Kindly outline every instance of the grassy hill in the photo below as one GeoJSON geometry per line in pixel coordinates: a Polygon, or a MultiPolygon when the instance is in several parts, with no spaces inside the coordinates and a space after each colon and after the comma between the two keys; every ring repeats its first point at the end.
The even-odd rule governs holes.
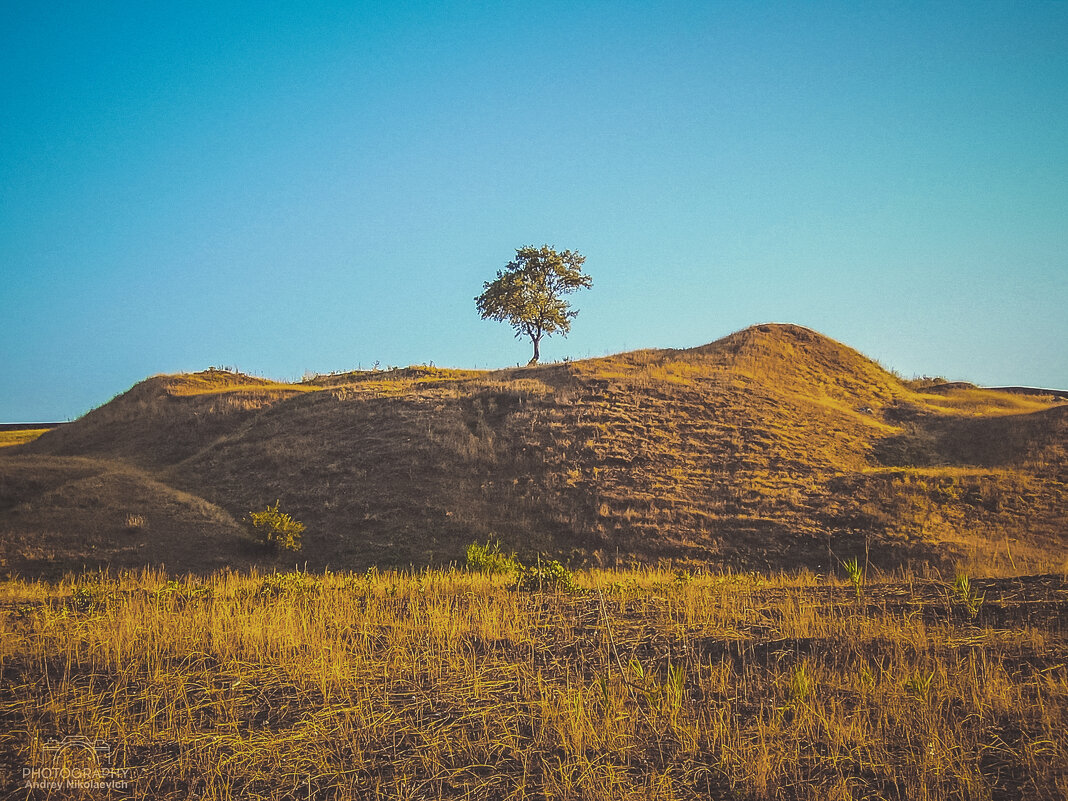
{"type": "Polygon", "coordinates": [[[0,453],[0,571],[31,573],[97,565],[124,567],[158,564],[175,571],[294,562],[262,552],[243,532],[242,518],[275,502],[308,526],[299,560],[310,568],[448,563],[472,540],[498,539],[521,554],[552,553],[600,565],[664,559],[750,569],[826,568],[854,556],[882,569],[924,563],[990,572],[1061,569],[1068,554],[1068,404],[1055,396],[984,390],[963,384],[904,382],[854,350],[803,327],[761,324],[695,349],[635,351],[605,358],[491,372],[422,368],[342,374],[287,385],[223,371],[151,378],[73,423],[0,453]]]}

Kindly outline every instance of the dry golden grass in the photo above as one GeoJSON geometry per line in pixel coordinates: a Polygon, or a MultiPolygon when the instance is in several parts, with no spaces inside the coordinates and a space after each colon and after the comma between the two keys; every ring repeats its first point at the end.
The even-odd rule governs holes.
{"type": "Polygon", "coordinates": [[[319,391],[318,387],[299,384],[291,384],[276,382],[265,382],[254,384],[242,384],[230,386],[219,386],[207,388],[182,387],[173,391],[174,397],[182,397],[241,392],[267,393],[269,398],[274,394],[278,397],[284,397],[296,393],[319,391]]]}
{"type": "MultiPolygon", "coordinates": [[[[471,540],[497,538],[526,555],[544,551],[589,566],[625,565],[631,558],[750,570],[804,567],[826,572],[840,559],[864,557],[882,569],[928,563],[950,568],[962,558],[1001,574],[1058,570],[1068,556],[1068,405],[1056,399],[902,380],[843,344],[798,326],[762,324],[690,350],[644,350],[570,363],[486,372],[414,367],[323,376],[290,386],[219,370],[149,379],[77,422],[0,455],[0,570],[32,572],[47,560],[56,567],[166,565],[170,570],[211,572],[202,543],[234,537],[234,522],[278,500],[307,527],[303,557],[313,569],[450,564],[471,540]],[[39,488],[67,481],[71,457],[100,460],[100,475],[133,465],[160,488],[158,500],[139,496],[136,509],[126,509],[113,481],[63,484],[65,518],[45,513],[39,488]],[[158,535],[173,499],[171,489],[200,500],[221,514],[188,517],[206,526],[168,539],[158,535]],[[117,548],[115,518],[129,510],[146,516],[153,532],[140,552],[117,548]],[[57,546],[47,558],[33,546],[70,530],[85,532],[95,549],[57,546]],[[24,481],[16,463],[26,452],[55,460],[50,469],[38,462],[39,481],[24,481]],[[183,555],[156,543],[195,542],[183,555]]],[[[227,563],[243,568],[265,563],[255,551],[227,555],[227,563]]]]}
{"type": "Polygon", "coordinates": [[[752,575],[598,570],[577,575],[583,593],[516,592],[505,579],[438,570],[410,573],[238,575],[171,581],[157,572],[111,579],[90,573],[52,584],[12,580],[0,583],[0,720],[7,785],[15,797],[205,799],[299,798],[382,799],[1060,799],[1068,795],[1068,586],[1063,576],[970,583],[965,592],[935,578],[911,576],[853,586],[809,574],[771,578],[752,575]],[[22,771],[57,765],[66,766],[127,784],[83,792],[26,790],[22,771]],[[105,756],[47,750],[49,738],[80,737],[107,746],[105,756]]]}
{"type": "Polygon", "coordinates": [[[933,399],[924,399],[931,408],[951,414],[972,415],[982,416],[1024,414],[1041,411],[1049,408],[1050,402],[1031,397],[976,389],[974,390],[962,390],[933,399]]]}
{"type": "Polygon", "coordinates": [[[24,429],[0,431],[0,448],[9,447],[24,444],[34,440],[50,429],[43,428],[41,429],[24,429]]]}

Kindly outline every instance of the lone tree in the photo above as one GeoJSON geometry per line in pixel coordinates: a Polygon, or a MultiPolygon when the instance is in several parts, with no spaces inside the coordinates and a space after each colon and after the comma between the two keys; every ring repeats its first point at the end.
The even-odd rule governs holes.
{"type": "Polygon", "coordinates": [[[577,314],[563,297],[581,288],[591,288],[593,279],[581,271],[586,257],[569,249],[559,253],[548,245],[537,248],[529,246],[516,250],[516,259],[497,272],[496,280],[484,283],[484,292],[474,299],[482,318],[508,322],[516,329],[515,337],[528,336],[533,343],[533,357],[528,364],[536,364],[539,359],[539,348],[542,337],[558,332],[565,336],[570,330],[571,321],[577,314]]]}

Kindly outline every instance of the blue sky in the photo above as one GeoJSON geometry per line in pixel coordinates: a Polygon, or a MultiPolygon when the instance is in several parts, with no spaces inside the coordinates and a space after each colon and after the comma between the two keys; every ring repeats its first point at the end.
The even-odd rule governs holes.
{"type": "Polygon", "coordinates": [[[582,251],[595,288],[574,298],[580,312],[569,338],[544,341],[542,359],[580,358],[640,347],[695,347],[757,322],[786,321],[815,327],[906,375],[1068,387],[1068,3],[477,3],[215,3],[6,3],[0,20],[0,422],[77,418],[148,375],[227,365],[270,377],[414,363],[483,368],[526,363],[530,348],[505,325],[479,319],[472,299],[521,246],[548,244],[582,251]]]}

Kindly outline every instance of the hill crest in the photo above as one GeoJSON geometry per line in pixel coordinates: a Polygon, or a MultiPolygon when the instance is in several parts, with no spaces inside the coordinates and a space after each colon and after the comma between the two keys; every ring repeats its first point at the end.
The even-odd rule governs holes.
{"type": "MultiPolygon", "coordinates": [[[[271,557],[240,541],[241,518],[276,501],[309,526],[301,560],[320,567],[445,563],[460,558],[467,542],[497,538],[524,552],[543,551],[594,562],[662,559],[747,567],[828,567],[828,561],[865,551],[886,569],[908,561],[949,562],[971,558],[1043,563],[1065,558],[1066,406],[1053,399],[962,387],[912,387],[857,351],[802,326],[762,323],[698,348],[636,351],[587,360],[493,371],[450,370],[425,366],[321,376],[291,385],[219,370],[149,378],[83,418],[0,457],[0,540],[9,569],[41,570],[42,562],[11,543],[47,538],[63,516],[89,532],[96,561],[127,565],[150,562],[155,551],[167,551],[173,569],[198,569],[213,529],[229,563],[270,563],[271,557]],[[139,473],[138,487],[164,486],[213,510],[167,517],[174,495],[137,492],[138,512],[122,494],[131,470],[139,473]],[[77,489],[45,499],[76,466],[97,475],[95,504],[80,504],[77,489]],[[120,516],[142,515],[150,525],[122,540],[120,516]],[[153,541],[151,531],[167,531],[168,544],[153,541]],[[181,554],[181,537],[201,544],[181,554]]],[[[71,557],[57,539],[57,562],[71,557]]]]}

